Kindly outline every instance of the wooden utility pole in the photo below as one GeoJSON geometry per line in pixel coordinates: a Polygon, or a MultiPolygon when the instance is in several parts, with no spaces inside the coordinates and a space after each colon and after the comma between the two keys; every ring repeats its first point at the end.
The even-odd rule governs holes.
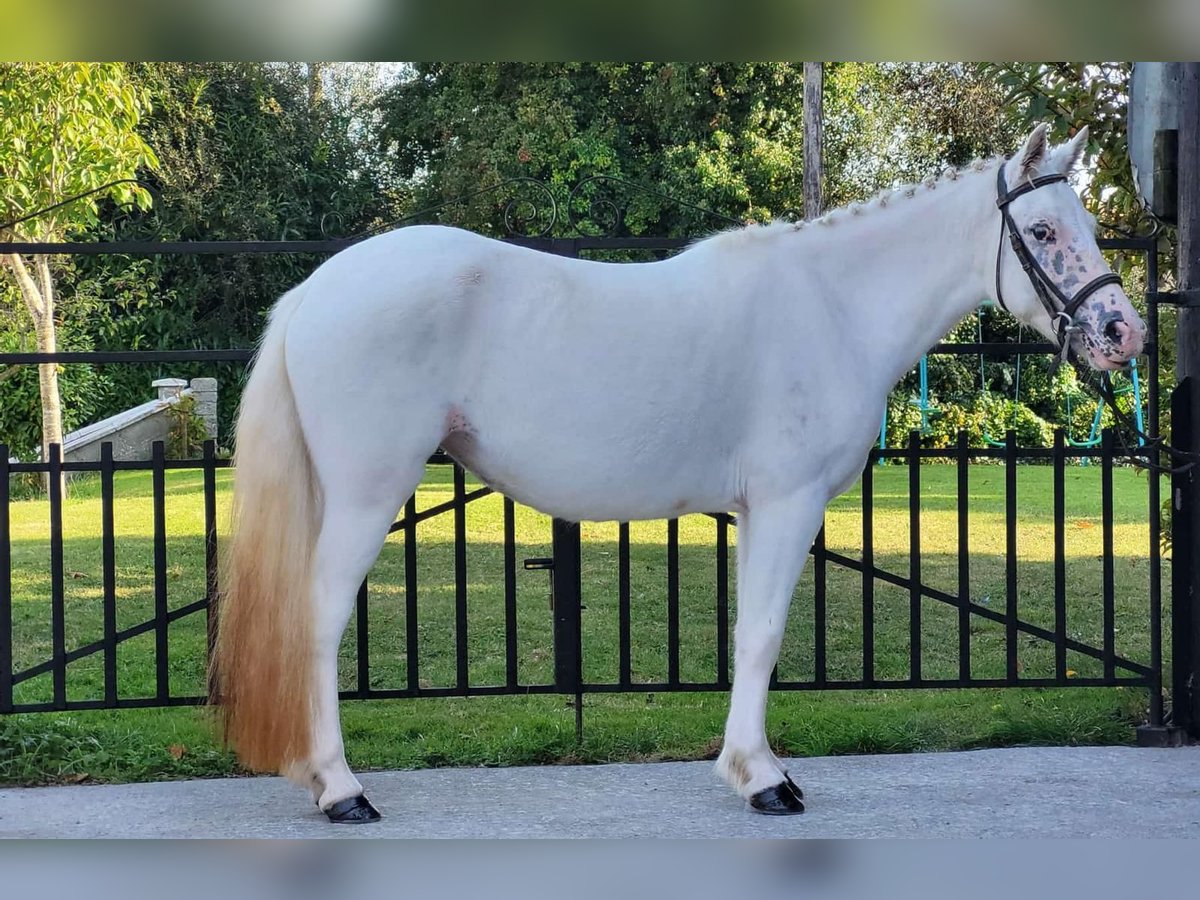
{"type": "MultiPolygon", "coordinates": [[[[1178,238],[1177,259],[1180,308],[1177,327],[1177,375],[1179,396],[1173,403],[1172,436],[1174,445],[1192,452],[1200,451],[1200,62],[1183,63],[1178,130],[1178,238]]],[[[1172,690],[1173,724],[1187,731],[1194,738],[1200,738],[1200,474],[1194,470],[1175,476],[1172,483],[1172,549],[1173,571],[1172,606],[1172,690]]]]}
{"type": "Polygon", "coordinates": [[[812,219],[820,215],[822,207],[822,188],[824,172],[822,146],[823,96],[823,62],[804,62],[803,67],[804,93],[803,111],[804,121],[803,177],[804,219],[812,219]]]}

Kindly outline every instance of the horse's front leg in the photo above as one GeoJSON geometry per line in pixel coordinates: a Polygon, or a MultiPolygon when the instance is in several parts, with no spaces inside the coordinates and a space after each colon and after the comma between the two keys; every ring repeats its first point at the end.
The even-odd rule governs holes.
{"type": "Polygon", "coordinates": [[[812,497],[795,495],[755,506],[740,517],[738,526],[737,621],[735,635],[735,675],[723,749],[717,762],[717,771],[756,811],[777,815],[803,813],[802,793],[769,749],[765,730],[765,714],[770,677],[778,658],[791,598],[811,545],[823,520],[824,504],[812,497]]]}

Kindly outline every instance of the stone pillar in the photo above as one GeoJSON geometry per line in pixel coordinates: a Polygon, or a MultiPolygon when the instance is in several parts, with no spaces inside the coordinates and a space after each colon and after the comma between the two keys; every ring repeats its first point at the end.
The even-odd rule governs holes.
{"type": "Polygon", "coordinates": [[[200,377],[191,379],[190,385],[192,394],[195,400],[195,413],[204,421],[207,438],[215,441],[218,437],[218,381],[214,378],[200,377]]]}
{"type": "Polygon", "coordinates": [[[152,387],[157,389],[159,401],[168,401],[177,399],[187,386],[187,382],[183,379],[169,378],[165,378],[152,381],[152,387]]]}

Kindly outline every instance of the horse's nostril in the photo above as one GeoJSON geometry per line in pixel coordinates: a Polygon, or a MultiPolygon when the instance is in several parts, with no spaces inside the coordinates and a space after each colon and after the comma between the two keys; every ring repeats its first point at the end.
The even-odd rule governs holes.
{"type": "Polygon", "coordinates": [[[1103,332],[1106,339],[1112,343],[1117,344],[1121,342],[1123,336],[1122,331],[1117,321],[1110,321],[1104,327],[1103,332]]]}

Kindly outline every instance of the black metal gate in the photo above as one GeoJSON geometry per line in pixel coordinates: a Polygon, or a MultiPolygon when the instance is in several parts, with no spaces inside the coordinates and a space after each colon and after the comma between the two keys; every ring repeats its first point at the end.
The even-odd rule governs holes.
{"type": "MultiPolygon", "coordinates": [[[[1146,479],[1145,644],[1132,652],[1120,646],[1114,566],[1114,472],[1125,471],[1110,432],[1099,447],[1070,447],[1060,430],[1052,448],[1020,448],[1012,431],[1000,447],[968,447],[965,432],[951,448],[925,448],[915,433],[906,448],[874,451],[863,475],[854,515],[860,520],[858,554],[829,547],[824,528],[812,548],[810,602],[796,603],[793,618],[811,637],[803,673],[777,672],[774,687],[785,690],[1117,686],[1145,688],[1151,697],[1145,742],[1164,740],[1159,482],[1146,479]],[[1100,470],[1100,621],[1081,628],[1070,616],[1066,551],[1068,462],[1088,459],[1100,470]],[[1018,537],[1021,462],[1037,462],[1050,471],[1052,606],[1048,615],[1028,616],[1019,578],[1018,537]],[[972,561],[983,548],[972,546],[971,478],[981,460],[1003,483],[1003,588],[996,604],[972,588],[972,561]],[[952,505],[956,540],[954,584],[940,587],[922,573],[923,463],[936,460],[955,472],[952,505]],[[876,557],[876,462],[882,458],[906,468],[908,523],[907,573],[876,557]],[[907,619],[907,671],[898,671],[898,655],[881,667],[878,629],[882,608],[907,619]],[[993,626],[1003,643],[1003,665],[991,671],[973,656],[973,628],[993,626]],[[1046,648],[1046,671],[1025,672],[1021,656],[1046,648]],[[853,620],[854,671],[847,671],[847,620],[853,620]],[[1090,671],[1072,669],[1072,659],[1084,660],[1090,671]]],[[[450,496],[421,508],[414,496],[391,531],[403,539],[395,554],[401,571],[380,600],[381,583],[363,584],[345,651],[344,698],[369,698],[536,693],[574,694],[579,717],[584,692],[721,691],[730,687],[730,547],[737,521],[723,512],[705,518],[712,537],[698,543],[690,523],[682,561],[680,520],[661,524],[661,563],[648,564],[645,546],[631,541],[631,524],[614,524],[602,564],[587,562],[580,525],[537,520],[505,497],[500,502],[499,602],[473,619],[468,509],[493,494],[485,485],[468,487],[468,473],[439,455],[430,464],[448,476],[450,496]],[[433,620],[452,637],[452,646],[426,650],[430,637],[421,604],[425,597],[418,527],[447,516],[454,520],[445,560],[449,581],[433,582],[445,605],[433,620]],[[649,595],[660,605],[659,662],[638,667],[633,607],[649,595]],[[705,571],[704,611],[681,606],[681,580],[705,571]],[[588,663],[600,638],[617,650],[609,672],[592,676],[588,663]],[[397,646],[381,648],[372,643],[372,622],[380,616],[393,621],[397,646]],[[488,662],[477,672],[478,633],[489,636],[488,662]],[[553,611],[541,620],[528,611],[538,593],[553,611]],[[693,622],[705,620],[705,649],[694,649],[693,622]],[[596,636],[584,623],[603,612],[608,623],[596,636]],[[653,570],[659,588],[633,590],[653,570]],[[520,528],[541,529],[536,539],[518,541],[520,528]],[[538,568],[551,570],[551,590],[536,576],[538,568]],[[531,650],[521,642],[531,635],[542,644],[531,650]]],[[[114,461],[110,445],[97,463],[64,462],[56,446],[45,462],[9,462],[8,448],[0,445],[0,712],[187,705],[203,703],[205,659],[212,632],[212,600],[218,589],[218,480],[227,464],[210,441],[199,460],[169,460],[159,443],[148,461],[114,461]],[[101,488],[100,635],[87,640],[69,633],[62,499],[55,487],[63,473],[94,473],[101,488]],[[114,476],[130,470],[150,472],[153,544],[150,573],[150,613],[136,622],[122,622],[114,476]],[[50,475],[48,565],[44,585],[14,594],[10,477],[23,472],[50,475]],[[179,596],[173,581],[167,495],[168,473],[198,471],[203,493],[203,586],[198,595],[179,596]],[[25,647],[14,629],[14,609],[33,596],[45,599],[50,639],[25,647]],[[123,682],[121,647],[150,636],[151,687],[131,693],[123,682]],[[86,692],[71,690],[71,667],[97,664],[86,692]]],[[[323,241],[8,245],[9,253],[331,253],[350,242],[323,241]]],[[[0,354],[0,364],[81,363],[248,362],[250,350],[217,351],[0,354]]],[[[511,238],[553,253],[577,256],[616,249],[668,255],[686,241],[608,237],[511,238]]],[[[1158,310],[1148,303],[1148,433],[1158,434],[1158,310]]],[[[1158,292],[1155,240],[1123,238],[1101,242],[1102,248],[1145,254],[1149,297],[1158,292]]],[[[1054,351],[1049,344],[942,344],[930,353],[1010,354],[1054,351]]]]}

